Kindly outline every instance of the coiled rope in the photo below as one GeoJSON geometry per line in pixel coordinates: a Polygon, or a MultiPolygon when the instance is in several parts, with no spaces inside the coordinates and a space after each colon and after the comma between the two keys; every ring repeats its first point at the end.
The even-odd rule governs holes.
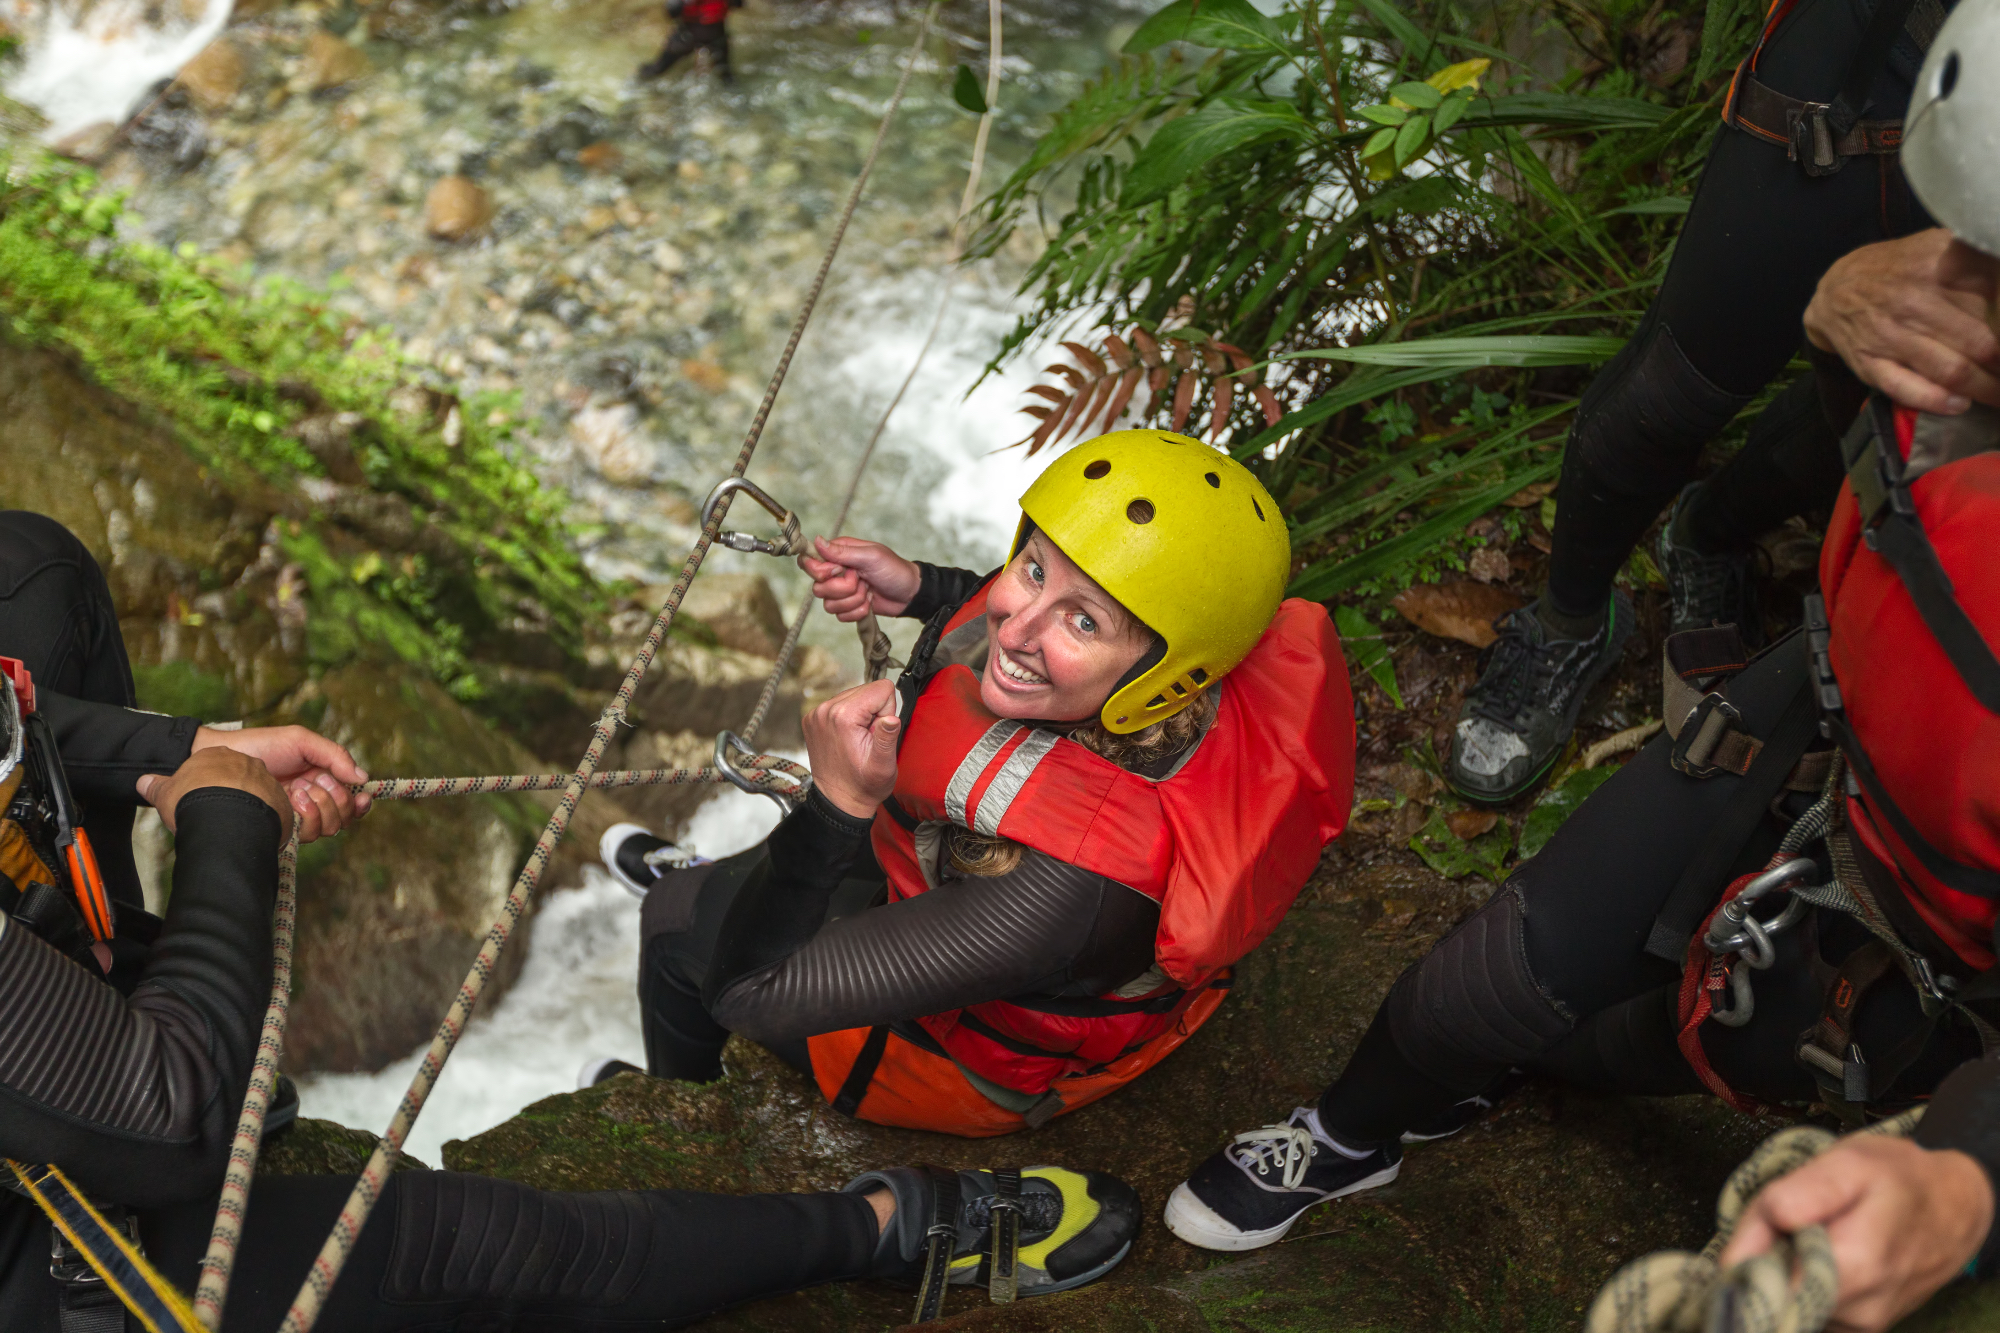
{"type": "MultiPolygon", "coordinates": [[[[1719,1193],[1715,1234],[1701,1252],[1660,1251],[1627,1264],[1601,1289],[1587,1316],[1584,1333],[1821,1333],[1833,1311],[1838,1293],[1838,1275],[1825,1227],[1814,1225],[1779,1240],[1772,1249],[1722,1272],[1718,1261],[1751,1199],[1766,1185],[1811,1160],[1840,1140],[1828,1131],[1810,1126],[1794,1126],[1769,1137],[1730,1176],[1719,1193]]],[[[1857,1131],[1864,1134],[1906,1137],[1924,1115],[1922,1106],[1857,1131]]]]}
{"type": "MultiPolygon", "coordinates": [[[[638,686],[658,654],[688,588],[719,533],[733,496],[725,492],[710,509],[677,578],[611,701],[594,725],[587,750],[572,774],[390,781],[376,793],[393,798],[526,790],[561,790],[559,801],[502,906],[387,1129],[364,1168],[284,1320],[279,1333],[309,1333],[384,1187],[409,1131],[423,1107],[572,818],[583,792],[590,787],[705,780],[717,780],[713,770],[652,770],[603,775],[620,781],[596,782],[598,766],[638,686]]],[[[289,986],[290,938],[282,927],[277,944],[286,987],[274,990],[225,1185],[197,1293],[197,1311],[211,1330],[220,1327],[284,1027],[289,986]]],[[[931,0],[907,54],[896,85],[729,476],[743,478],[907,88],[942,0],[931,0]]],[[[295,855],[281,860],[280,909],[288,923],[296,901],[295,855]]],[[[783,770],[780,762],[761,759],[764,774],[783,770]]]]}

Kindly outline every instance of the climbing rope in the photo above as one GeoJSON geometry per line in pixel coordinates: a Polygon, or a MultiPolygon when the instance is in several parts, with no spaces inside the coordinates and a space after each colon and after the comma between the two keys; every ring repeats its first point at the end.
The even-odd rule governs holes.
{"type": "MultiPolygon", "coordinates": [[[[632,781],[595,783],[598,766],[638,687],[659,652],[688,588],[720,533],[733,496],[730,482],[748,488],[744,476],[907,88],[941,1],[934,0],[922,18],[876,132],[729,476],[706,505],[701,529],[663,605],[613,697],[592,728],[591,740],[575,771],[558,782],[553,775],[401,780],[381,784],[376,793],[391,798],[529,790],[561,790],[560,798],[486,936],[387,1129],[364,1168],[282,1324],[280,1333],[305,1333],[312,1328],[384,1186],[410,1130],[423,1107],[570,822],[583,792],[593,786],[718,779],[714,770],[655,770],[607,775],[632,781]]],[[[244,1105],[230,1168],[233,1185],[224,1192],[201,1281],[202,1319],[219,1329],[271,1083],[263,1067],[267,1053],[272,1076],[282,1039],[286,995],[274,989],[255,1075],[244,1105]]],[[[804,770],[760,755],[764,782],[775,772],[797,780],[804,770]]],[[[280,968],[288,973],[290,940],[280,932],[280,968]]],[[[786,531],[787,546],[797,541],[795,526],[786,531]]],[[[280,874],[292,886],[296,874],[280,874]]]]}
{"type": "MultiPolygon", "coordinates": [[[[1718,1262],[1751,1199],[1765,1186],[1817,1156],[1839,1140],[1827,1130],[1796,1125],[1768,1138],[1727,1179],[1718,1198],[1715,1234],[1699,1253],[1662,1250],[1626,1265],[1602,1288],[1587,1316],[1584,1333],[1820,1333],[1831,1316],[1838,1294],[1838,1275],[1826,1229],[1815,1224],[1778,1241],[1772,1249],[1722,1272],[1718,1262]]],[[[1900,1137],[1910,1134],[1924,1113],[1921,1106],[1857,1132],[1900,1137]]]]}
{"type": "MultiPolygon", "coordinates": [[[[1002,63],[1002,0],[989,0],[989,52],[983,111],[977,127],[967,180],[954,221],[948,266],[955,266],[963,255],[965,224],[976,201],[998,98],[1002,63]]],[[[828,538],[838,537],[844,530],[860,484],[889,421],[903,399],[932,348],[950,303],[955,267],[948,267],[945,284],[929,331],[909,369],[875,425],[859,457],[828,538]]],[[[741,735],[745,742],[753,741],[768,713],[816,601],[809,589],[790,623],[771,674],[741,735]]],[[[855,624],[862,649],[865,679],[878,680],[894,662],[888,637],[880,630],[872,611],[855,624]]]]}

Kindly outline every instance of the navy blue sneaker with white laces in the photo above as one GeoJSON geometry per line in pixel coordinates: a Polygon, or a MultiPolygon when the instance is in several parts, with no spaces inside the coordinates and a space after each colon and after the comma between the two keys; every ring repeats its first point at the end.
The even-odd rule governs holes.
{"type": "Polygon", "coordinates": [[[1403,1152],[1396,1142],[1357,1150],[1338,1143],[1321,1128],[1316,1108],[1299,1107],[1287,1122],[1238,1134],[1232,1143],[1206,1160],[1172,1192],[1165,1208],[1165,1223],[1177,1237],[1200,1248],[1244,1252],[1280,1241],[1299,1216],[1318,1204],[1390,1183],[1398,1176],[1403,1152]]]}
{"type": "Polygon", "coordinates": [[[616,880],[636,897],[643,899],[657,880],[673,870],[705,862],[705,858],[696,857],[634,823],[617,823],[606,830],[599,840],[600,861],[616,880]]]}

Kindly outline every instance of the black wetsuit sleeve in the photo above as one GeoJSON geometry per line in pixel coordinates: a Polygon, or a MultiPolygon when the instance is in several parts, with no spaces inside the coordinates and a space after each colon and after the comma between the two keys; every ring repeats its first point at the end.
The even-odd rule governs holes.
{"type": "Polygon", "coordinates": [[[957,568],[935,566],[922,562],[915,562],[921,573],[920,589],[901,613],[902,617],[927,621],[942,608],[955,608],[966,601],[991,577],[991,573],[983,575],[957,568]]]}
{"type": "Polygon", "coordinates": [[[191,717],[173,717],[73,698],[38,688],[36,706],[51,726],[69,785],[79,801],[139,803],[134,784],[143,774],[172,774],[189,757],[200,721],[191,717]]]}
{"type": "MultiPolygon", "coordinates": [[[[1928,1149],[1956,1149],[1968,1154],[1981,1164],[2000,1204],[2000,1061],[1985,1058],[1962,1065],[1939,1084],[1913,1137],[1918,1144],[1928,1149]]],[[[1985,1277],[2000,1269],[2000,1207],[1996,1207],[1996,1220],[1976,1260],[1978,1274],[1985,1277]]]]}
{"type": "Polygon", "coordinates": [[[0,926],[0,1155],[28,1161],[54,1161],[93,1194],[137,1207],[156,1207],[214,1192],[221,1181],[270,988],[272,920],[282,828],[277,814],[257,796],[227,788],[204,788],[180,798],[173,890],[163,931],[130,999],[10,919],[0,926]]]}
{"type": "Polygon", "coordinates": [[[724,926],[704,997],[717,1023],[754,1039],[779,1042],[855,1026],[884,1024],[1026,994],[1095,996],[1127,983],[1152,967],[1158,906],[1136,890],[1031,850],[1005,875],[954,880],[913,898],[822,924],[837,873],[789,873],[775,834],[764,876],[744,886],[724,926]]]}

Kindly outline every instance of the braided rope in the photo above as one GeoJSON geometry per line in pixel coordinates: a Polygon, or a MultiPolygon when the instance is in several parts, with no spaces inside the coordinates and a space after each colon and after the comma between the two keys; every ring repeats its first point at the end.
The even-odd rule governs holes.
{"type": "MultiPolygon", "coordinates": [[[[1839,1140],[1833,1134],[1813,1126],[1793,1126],[1770,1137],[1733,1171],[1718,1196],[1715,1234],[1699,1253],[1661,1250],[1622,1267],[1600,1291],[1585,1320],[1585,1333],[1724,1333],[1821,1333],[1830,1317],[1838,1297],[1838,1273],[1825,1227],[1812,1225],[1780,1241],[1770,1250],[1722,1272],[1718,1262],[1748,1204],[1763,1187],[1814,1158],[1839,1140]]],[[[1905,1137],[1924,1115],[1920,1106],[1857,1132],[1864,1134],[1905,1137]]]]}
{"type": "MultiPolygon", "coordinates": [[[[953,226],[950,264],[955,265],[963,255],[965,223],[977,198],[998,97],[1002,64],[1002,0],[989,0],[989,55],[984,110],[978,123],[967,180],[953,226]]],[[[909,389],[934,344],[950,302],[952,277],[949,273],[927,336],[907,373],[878,420],[858,460],[828,537],[837,537],[843,532],[863,477],[889,421],[909,389]]],[[[789,626],[775,664],[741,737],[746,744],[753,741],[775,700],[782,677],[787,670],[816,600],[808,589],[789,626]]],[[[872,612],[856,625],[870,682],[878,677],[889,662],[890,643],[876,624],[872,612]]]]}
{"type": "Polygon", "coordinates": [[[295,831],[280,852],[278,892],[274,912],[273,967],[270,997],[246,1095],[231,1148],[221,1196],[193,1302],[196,1316],[210,1329],[220,1329],[225,1300],[261,1146],[265,1116],[276,1081],[287,1023],[292,977],[292,950],[296,920],[296,878],[298,839],[295,831]]]}
{"type": "MultiPolygon", "coordinates": [[[[443,796],[498,794],[559,790],[573,778],[568,774],[526,774],[439,778],[388,779],[353,785],[352,790],[382,800],[407,800],[443,796]]],[[[596,790],[645,786],[726,783],[732,780],[712,767],[639,770],[613,770],[594,773],[583,783],[587,789],[596,790]]],[[[755,755],[744,766],[744,772],[760,785],[775,791],[788,791],[811,776],[805,766],[779,756],[755,755]],[[773,774],[789,781],[779,782],[773,774]]]]}
{"type": "MultiPolygon", "coordinates": [[[[441,1024],[387,1130],[361,1174],[281,1326],[280,1333],[309,1333],[383,1189],[404,1142],[491,976],[497,959],[518,923],[618,725],[626,721],[626,707],[662,645],[687,590],[721,528],[732,497],[725,495],[710,513],[661,610],[614,696],[592,729],[592,739],[578,767],[561,786],[561,796],[441,1024]]],[[[941,0],[931,0],[878,129],[730,475],[742,477],[754,453],[775,400],[906,90],[941,0]]]]}

